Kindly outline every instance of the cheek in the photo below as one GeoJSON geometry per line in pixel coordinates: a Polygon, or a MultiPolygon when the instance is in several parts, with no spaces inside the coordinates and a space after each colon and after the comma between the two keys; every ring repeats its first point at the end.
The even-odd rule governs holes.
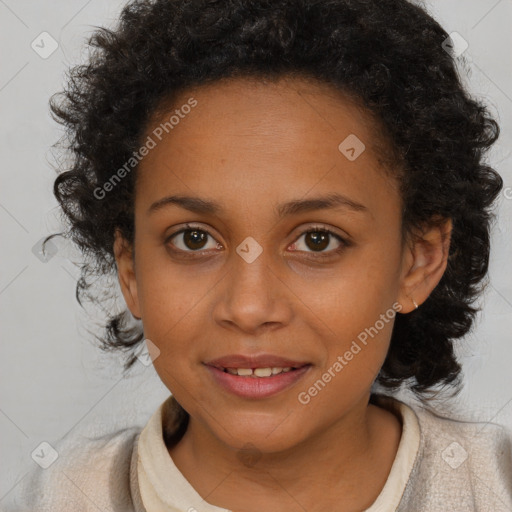
{"type": "Polygon", "coordinates": [[[399,251],[389,248],[385,252],[377,244],[373,244],[351,252],[328,275],[318,276],[315,282],[314,276],[310,279],[297,282],[294,292],[334,333],[352,336],[356,336],[359,331],[374,324],[376,320],[390,308],[395,301],[400,285],[399,279],[400,259],[399,251]]]}
{"type": "Polygon", "coordinates": [[[329,370],[337,360],[344,367],[341,371],[337,365],[337,375],[344,375],[337,380],[351,383],[360,381],[371,383],[383,364],[388,350],[395,318],[399,306],[396,302],[397,292],[399,288],[399,251],[389,250],[379,258],[383,251],[376,245],[367,247],[346,259],[344,263],[331,278],[318,281],[319,285],[314,287],[309,283],[304,283],[303,288],[297,291],[297,295],[303,297],[306,307],[303,311],[317,333],[324,341],[328,357],[321,363],[329,370]]]}
{"type": "Polygon", "coordinates": [[[136,268],[137,280],[137,289],[145,330],[162,333],[174,326],[178,327],[194,309],[205,295],[211,290],[215,283],[212,275],[196,273],[193,265],[177,265],[172,263],[164,248],[150,245],[149,243],[140,243],[137,254],[136,268]]]}
{"type": "Polygon", "coordinates": [[[140,251],[137,272],[137,285],[140,308],[145,338],[149,339],[157,346],[160,351],[158,358],[154,361],[155,369],[159,366],[167,366],[177,358],[180,350],[179,340],[186,339],[182,333],[188,330],[189,336],[193,335],[190,331],[196,323],[192,318],[197,308],[199,299],[206,293],[206,285],[192,282],[188,283],[176,272],[172,272],[169,266],[164,266],[158,263],[158,258],[145,257],[140,251]]]}

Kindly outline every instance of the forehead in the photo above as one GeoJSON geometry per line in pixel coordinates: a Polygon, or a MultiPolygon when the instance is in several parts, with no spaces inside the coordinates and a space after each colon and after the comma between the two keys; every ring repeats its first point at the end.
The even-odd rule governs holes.
{"type": "Polygon", "coordinates": [[[309,140],[313,144],[324,138],[330,132],[337,137],[353,133],[365,141],[367,150],[378,160],[382,157],[389,144],[381,124],[362,104],[360,100],[328,83],[310,77],[286,75],[275,79],[268,79],[249,76],[223,79],[213,83],[189,88],[162,100],[151,117],[145,132],[149,133],[159,126],[164,124],[161,136],[172,135],[176,142],[181,142],[192,135],[202,136],[203,144],[214,138],[217,145],[222,135],[231,147],[231,139],[250,138],[252,143],[266,142],[277,134],[284,138],[297,140],[301,137],[303,143],[309,140]],[[196,106],[191,110],[187,104],[193,99],[196,106]],[[184,118],[193,119],[184,123],[184,118]]]}
{"type": "Polygon", "coordinates": [[[324,192],[336,190],[352,195],[355,201],[361,200],[364,191],[371,192],[390,181],[381,163],[382,141],[375,137],[377,126],[370,115],[357,103],[330,85],[309,79],[284,77],[276,81],[269,81],[246,78],[231,79],[184,90],[171,101],[162,103],[147,125],[145,136],[154,139],[155,146],[138,166],[137,189],[153,199],[165,191],[205,196],[224,195],[235,189],[242,195],[254,198],[261,192],[260,199],[273,197],[274,203],[288,191],[294,198],[303,196],[313,189],[324,192]]]}

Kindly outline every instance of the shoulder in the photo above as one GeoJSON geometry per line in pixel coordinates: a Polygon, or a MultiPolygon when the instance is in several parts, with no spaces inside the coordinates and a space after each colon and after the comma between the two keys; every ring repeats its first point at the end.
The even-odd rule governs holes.
{"type": "Polygon", "coordinates": [[[490,422],[469,422],[459,421],[438,415],[422,407],[412,406],[418,420],[420,431],[420,449],[404,496],[408,509],[431,511],[447,509],[457,511],[477,510],[499,512],[512,510],[512,445],[510,436],[504,427],[490,422]]]}
{"type": "Polygon", "coordinates": [[[102,511],[107,512],[131,512],[133,508],[130,490],[130,470],[132,454],[141,429],[136,426],[97,437],[90,437],[84,434],[65,437],[53,444],[41,447],[41,457],[58,458],[45,469],[38,466],[30,471],[23,479],[17,487],[14,501],[7,512],[37,510],[41,512],[62,512],[72,510],[76,512],[102,511]]]}
{"type": "Polygon", "coordinates": [[[439,462],[443,461],[446,467],[455,469],[464,465],[471,468],[483,470],[489,470],[494,469],[499,472],[509,471],[508,476],[511,477],[512,464],[512,445],[510,435],[503,426],[490,422],[470,422],[460,421],[440,416],[424,408],[414,409],[418,418],[423,439],[423,451],[425,456],[440,456],[439,462]]]}

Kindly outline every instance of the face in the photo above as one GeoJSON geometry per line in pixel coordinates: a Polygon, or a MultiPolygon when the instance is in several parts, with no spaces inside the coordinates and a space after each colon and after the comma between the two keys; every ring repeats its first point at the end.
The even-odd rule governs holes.
{"type": "Polygon", "coordinates": [[[175,101],[172,110],[151,120],[146,133],[156,143],[139,165],[136,183],[134,261],[117,238],[116,252],[123,292],[132,314],[142,318],[145,337],[161,351],[153,363],[161,379],[195,422],[224,444],[238,448],[250,442],[264,452],[291,447],[361,411],[388,350],[395,311],[412,309],[406,296],[413,279],[414,255],[401,240],[401,201],[395,181],[380,167],[371,119],[329,86],[285,77],[274,84],[239,79],[188,90],[175,101]],[[265,368],[294,368],[268,377],[265,368]],[[258,376],[232,375],[259,367],[258,376]],[[165,131],[160,127],[176,113],[165,131]]]}

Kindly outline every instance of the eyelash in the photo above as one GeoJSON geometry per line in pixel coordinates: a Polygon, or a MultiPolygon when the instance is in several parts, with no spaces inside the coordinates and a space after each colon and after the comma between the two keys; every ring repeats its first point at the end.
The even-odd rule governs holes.
{"type": "MultiPolygon", "coordinates": [[[[351,245],[350,242],[331,230],[321,226],[314,226],[301,233],[297,239],[298,241],[301,237],[310,233],[325,233],[330,235],[340,242],[340,247],[326,252],[302,251],[296,251],[299,252],[305,252],[308,254],[315,254],[314,259],[326,259],[332,257],[333,254],[339,254],[347,247],[351,245]]],[[[173,233],[166,238],[165,243],[167,246],[174,237],[188,231],[199,231],[206,234],[215,240],[215,238],[211,235],[209,231],[199,226],[195,226],[187,223],[185,227],[173,233]]],[[[170,249],[174,252],[179,252],[187,255],[185,257],[195,258],[203,256],[204,249],[195,251],[190,250],[186,251],[181,249],[170,249]]]]}

